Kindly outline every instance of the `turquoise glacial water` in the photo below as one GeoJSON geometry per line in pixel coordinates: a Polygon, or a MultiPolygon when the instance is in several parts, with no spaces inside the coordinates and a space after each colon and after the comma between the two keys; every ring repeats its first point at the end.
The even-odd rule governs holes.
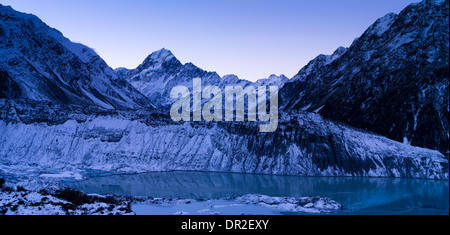
{"type": "MultiPolygon", "coordinates": [[[[295,197],[300,196],[315,196],[328,197],[344,205],[344,210],[334,214],[393,215],[449,215],[449,181],[413,179],[371,178],[314,177],[260,175],[225,173],[197,172],[154,172],[154,173],[119,175],[113,175],[90,178],[86,180],[69,182],[69,186],[76,188],[88,193],[106,194],[111,193],[132,196],[148,196],[162,198],[202,199],[217,199],[225,197],[241,196],[247,194],[261,194],[271,196],[295,197]]],[[[180,208],[174,207],[147,207],[137,206],[136,208],[146,214],[153,209],[153,213],[170,214],[180,208]]],[[[225,214],[244,214],[249,210],[254,213],[255,207],[233,206],[225,214]]],[[[261,209],[260,214],[272,214],[267,210],[261,209]]],[[[193,203],[191,207],[201,208],[200,204],[193,203]]],[[[189,210],[189,204],[180,209],[189,210]]]]}

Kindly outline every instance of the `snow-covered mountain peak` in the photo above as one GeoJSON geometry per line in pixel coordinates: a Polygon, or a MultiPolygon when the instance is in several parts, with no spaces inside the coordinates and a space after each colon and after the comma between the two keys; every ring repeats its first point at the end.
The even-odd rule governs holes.
{"type": "Polygon", "coordinates": [[[229,75],[225,75],[222,77],[222,81],[225,83],[233,84],[238,83],[240,79],[239,78],[237,75],[231,74],[227,74],[229,75]]]}
{"type": "Polygon", "coordinates": [[[394,13],[390,13],[377,20],[367,31],[367,33],[372,34],[374,34],[380,37],[381,36],[388,30],[395,21],[398,16],[398,15],[394,13]]]}
{"type": "Polygon", "coordinates": [[[255,82],[255,85],[260,86],[278,86],[279,88],[283,87],[285,83],[289,81],[289,79],[283,74],[279,75],[273,74],[268,77],[269,78],[263,79],[261,79],[255,82]]]}
{"type": "Polygon", "coordinates": [[[40,21],[39,18],[32,14],[25,13],[16,11],[10,6],[6,5],[2,5],[0,2],[0,12],[4,17],[19,18],[19,17],[23,19],[34,20],[40,21]]]}
{"type": "Polygon", "coordinates": [[[289,77],[288,79],[284,74],[279,75],[274,74],[270,75],[267,79],[268,82],[272,83],[272,84],[277,82],[284,83],[288,81],[289,81],[289,77]]]}
{"type": "Polygon", "coordinates": [[[294,81],[305,81],[306,77],[313,73],[314,73],[324,66],[331,64],[334,61],[341,57],[346,51],[347,53],[348,48],[343,47],[339,47],[332,55],[327,55],[321,54],[312,60],[304,67],[299,71],[300,72],[291,79],[294,81]]]}
{"type": "Polygon", "coordinates": [[[157,51],[152,53],[148,58],[154,61],[161,62],[167,61],[171,59],[175,58],[175,57],[171,51],[164,48],[161,49],[157,51]]]}
{"type": "Polygon", "coordinates": [[[145,59],[143,63],[136,68],[137,71],[141,72],[145,72],[158,70],[173,67],[179,68],[182,65],[180,61],[175,57],[171,51],[164,48],[152,53],[145,59]]]}
{"type": "Polygon", "coordinates": [[[343,48],[342,46],[335,50],[335,52],[330,56],[326,56],[327,58],[325,59],[327,59],[324,65],[327,65],[331,63],[335,60],[340,57],[346,52],[347,52],[348,48],[344,47],[343,48]]]}
{"type": "Polygon", "coordinates": [[[337,49],[335,51],[332,55],[334,57],[338,57],[343,55],[348,49],[349,48],[343,47],[342,46],[337,49]]]}
{"type": "Polygon", "coordinates": [[[274,80],[279,78],[280,77],[275,74],[271,74],[268,78],[270,80],[274,80]]]}
{"type": "Polygon", "coordinates": [[[201,70],[200,68],[195,65],[191,62],[187,62],[189,63],[184,64],[182,68],[182,70],[187,71],[197,71],[201,70]]]}

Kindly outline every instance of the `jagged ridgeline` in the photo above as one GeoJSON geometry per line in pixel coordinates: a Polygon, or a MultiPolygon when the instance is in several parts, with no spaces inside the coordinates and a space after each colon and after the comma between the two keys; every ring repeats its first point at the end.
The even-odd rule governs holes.
{"type": "Polygon", "coordinates": [[[448,150],[448,1],[435,0],[412,4],[399,14],[389,14],[376,22],[348,48],[339,48],[332,56],[321,55],[312,61],[290,80],[284,76],[274,76],[252,83],[232,75],[221,77],[215,73],[202,70],[191,63],[181,64],[167,48],[153,53],[136,69],[112,69],[91,49],[81,44],[73,43],[58,31],[49,27],[35,16],[18,12],[9,7],[0,6],[0,134],[0,163],[9,166],[7,169],[20,171],[23,167],[54,170],[92,169],[116,172],[135,172],[177,170],[193,170],[319,176],[358,176],[448,179],[448,158],[441,153],[448,150]],[[278,86],[280,90],[280,118],[278,130],[273,133],[259,133],[257,123],[245,122],[175,122],[170,119],[169,110],[171,104],[170,91],[175,86],[192,86],[192,78],[202,78],[202,86],[213,85],[222,88],[226,86],[278,86]]]}

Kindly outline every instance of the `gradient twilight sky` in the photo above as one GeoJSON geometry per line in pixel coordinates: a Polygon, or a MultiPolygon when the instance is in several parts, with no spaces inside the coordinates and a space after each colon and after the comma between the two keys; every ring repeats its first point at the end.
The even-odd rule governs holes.
{"type": "Polygon", "coordinates": [[[274,74],[284,74],[291,79],[304,65],[320,54],[331,54],[340,46],[348,47],[354,39],[362,34],[377,19],[391,12],[398,13],[409,4],[420,0],[230,0],[41,0],[0,0],[0,4],[12,6],[16,10],[36,15],[49,25],[59,30],[72,41],[82,43],[92,48],[113,68],[121,67],[136,68],[151,52],[164,48],[170,49],[182,63],[191,62],[203,69],[210,71],[217,71],[219,75],[236,74],[241,78],[253,81],[274,74]]]}

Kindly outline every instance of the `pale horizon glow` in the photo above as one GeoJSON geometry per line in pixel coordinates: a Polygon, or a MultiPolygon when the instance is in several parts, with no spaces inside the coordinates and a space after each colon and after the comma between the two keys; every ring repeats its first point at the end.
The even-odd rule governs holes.
{"type": "Polygon", "coordinates": [[[320,54],[331,54],[340,46],[347,47],[373,23],[378,19],[391,12],[398,13],[408,5],[419,0],[339,0],[308,0],[135,0],[131,1],[113,0],[0,0],[1,5],[9,5],[19,11],[34,14],[50,26],[57,29],[74,42],[81,43],[92,48],[113,68],[121,67],[136,68],[149,54],[162,48],[169,49],[183,63],[191,62],[206,71],[215,71],[220,75],[234,74],[243,79],[254,81],[274,74],[279,75],[284,74],[290,79],[306,64],[320,54]]]}

